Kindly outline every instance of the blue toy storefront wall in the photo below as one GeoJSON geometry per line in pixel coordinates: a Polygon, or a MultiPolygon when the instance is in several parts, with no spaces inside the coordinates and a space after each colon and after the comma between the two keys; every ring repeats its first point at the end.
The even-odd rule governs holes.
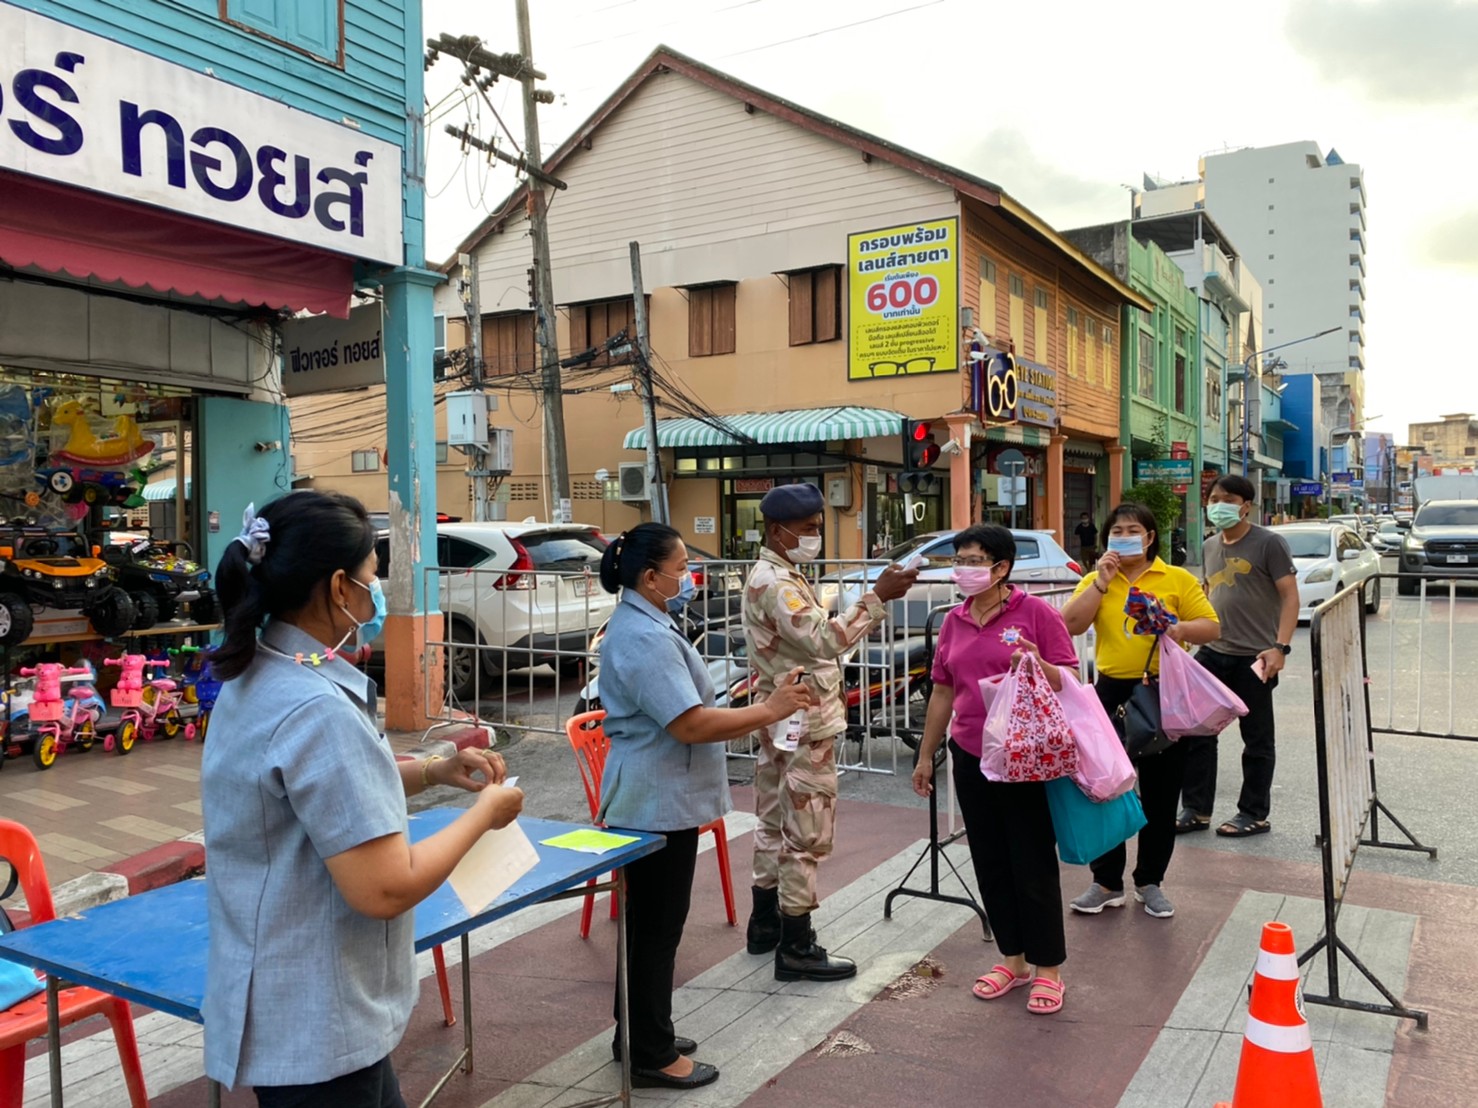
{"type": "Polygon", "coordinates": [[[227,546],[241,530],[242,514],[249,503],[259,506],[291,490],[288,410],[281,405],[217,397],[199,399],[196,431],[200,444],[197,453],[202,560],[213,574],[227,546]],[[217,518],[219,530],[211,530],[211,518],[217,518]]]}

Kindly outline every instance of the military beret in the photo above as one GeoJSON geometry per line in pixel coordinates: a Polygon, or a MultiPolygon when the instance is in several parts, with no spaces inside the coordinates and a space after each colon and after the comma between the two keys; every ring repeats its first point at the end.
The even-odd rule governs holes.
{"type": "Polygon", "coordinates": [[[826,504],[820,491],[813,485],[804,483],[777,486],[766,494],[760,504],[760,512],[767,520],[785,521],[805,519],[823,511],[826,504]]]}

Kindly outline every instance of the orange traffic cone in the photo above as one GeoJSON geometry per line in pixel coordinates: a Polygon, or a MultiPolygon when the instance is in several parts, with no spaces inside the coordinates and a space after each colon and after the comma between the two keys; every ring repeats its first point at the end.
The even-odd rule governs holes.
{"type": "Polygon", "coordinates": [[[1233,1102],[1217,1104],[1217,1108],[1323,1108],[1312,1047],[1311,1034],[1303,1013],[1293,934],[1290,926],[1279,922],[1265,923],[1254,980],[1233,1102]]]}

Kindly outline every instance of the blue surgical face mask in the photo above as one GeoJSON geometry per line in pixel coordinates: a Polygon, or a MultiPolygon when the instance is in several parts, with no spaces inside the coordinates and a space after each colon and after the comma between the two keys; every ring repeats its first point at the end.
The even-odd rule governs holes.
{"type": "Polygon", "coordinates": [[[665,600],[666,609],[673,614],[679,613],[694,597],[696,593],[696,585],[691,571],[685,571],[680,577],[664,573],[663,576],[680,581],[680,586],[677,594],[665,600]]]}
{"type": "Polygon", "coordinates": [[[1144,555],[1145,551],[1145,536],[1135,535],[1124,535],[1114,536],[1110,535],[1107,545],[1108,552],[1117,554],[1121,557],[1133,558],[1144,555]]]}
{"type": "Polygon", "coordinates": [[[383,629],[387,614],[387,602],[379,579],[375,578],[367,585],[353,578],[354,583],[370,592],[374,608],[374,615],[370,620],[358,624],[359,637],[361,645],[370,645],[383,629]]]}

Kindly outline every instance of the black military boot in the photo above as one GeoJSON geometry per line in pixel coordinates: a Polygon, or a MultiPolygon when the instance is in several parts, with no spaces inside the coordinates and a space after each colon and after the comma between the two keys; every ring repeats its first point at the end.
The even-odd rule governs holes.
{"type": "Polygon", "coordinates": [[[850,978],[856,974],[856,963],[849,959],[829,956],[827,951],[816,943],[816,935],[811,926],[811,917],[809,913],[802,916],[781,915],[782,934],[775,961],[775,979],[782,981],[806,980],[829,981],[850,978]]]}
{"type": "Polygon", "coordinates": [[[767,889],[752,885],[753,906],[747,929],[747,953],[758,955],[767,954],[776,949],[781,940],[781,917],[778,899],[778,888],[767,889]]]}

